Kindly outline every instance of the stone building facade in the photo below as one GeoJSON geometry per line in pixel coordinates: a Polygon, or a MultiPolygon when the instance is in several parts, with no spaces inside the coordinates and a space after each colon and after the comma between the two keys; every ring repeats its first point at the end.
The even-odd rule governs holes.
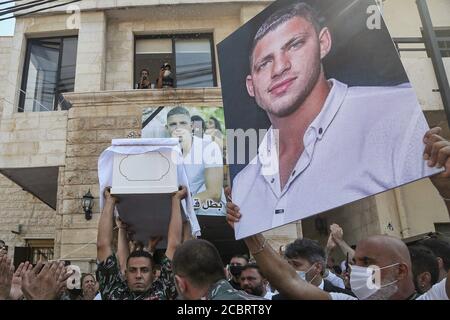
{"type": "MultiPolygon", "coordinates": [[[[163,105],[222,106],[220,79],[218,75],[217,51],[213,50],[217,88],[184,88],[157,90],[133,90],[134,83],[135,43],[138,36],[147,35],[205,33],[211,34],[213,47],[268,5],[269,1],[158,1],[92,0],[84,1],[67,12],[67,8],[56,8],[45,12],[17,18],[14,37],[0,37],[0,77],[3,81],[0,91],[0,226],[0,238],[8,242],[10,255],[14,255],[15,248],[34,248],[32,253],[37,257],[41,254],[50,259],[70,260],[84,271],[95,270],[97,224],[99,216],[97,162],[99,154],[110,145],[111,139],[127,137],[131,132],[140,133],[142,108],[163,105]],[[73,92],[64,93],[65,100],[71,104],[71,109],[46,112],[18,112],[28,44],[31,39],[56,36],[77,36],[76,65],[73,92]],[[89,189],[95,198],[92,220],[86,220],[81,205],[81,198],[89,189]]],[[[428,180],[424,180],[274,230],[266,233],[275,248],[303,235],[326,242],[326,228],[334,221],[344,227],[346,240],[352,244],[367,235],[384,233],[407,238],[448,226],[450,219],[444,203],[428,180]]],[[[431,62],[427,56],[405,52],[402,59],[430,124],[445,127],[445,136],[450,137],[431,62]]],[[[393,37],[419,37],[421,24],[414,0],[399,1],[384,1],[384,16],[393,37]],[[405,17],[398,19],[400,9],[405,17]]],[[[450,28],[450,18],[445,13],[450,11],[450,4],[444,0],[428,0],[435,27],[450,28]]],[[[443,58],[448,75],[450,68],[450,58],[443,58]]]]}

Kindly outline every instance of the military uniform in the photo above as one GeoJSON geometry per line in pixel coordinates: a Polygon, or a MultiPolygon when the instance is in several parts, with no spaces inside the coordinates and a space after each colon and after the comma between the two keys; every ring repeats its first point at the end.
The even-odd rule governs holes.
{"type": "Polygon", "coordinates": [[[244,291],[234,289],[227,280],[223,279],[217,282],[211,286],[206,297],[207,300],[265,300],[264,298],[248,294],[244,291]]]}
{"type": "Polygon", "coordinates": [[[103,300],[170,300],[175,298],[177,294],[172,270],[171,261],[166,257],[163,258],[161,262],[161,275],[151,286],[146,292],[140,293],[138,294],[131,291],[122,276],[116,256],[113,254],[104,261],[98,263],[98,267],[96,272],[99,283],[101,295],[103,300]]]}

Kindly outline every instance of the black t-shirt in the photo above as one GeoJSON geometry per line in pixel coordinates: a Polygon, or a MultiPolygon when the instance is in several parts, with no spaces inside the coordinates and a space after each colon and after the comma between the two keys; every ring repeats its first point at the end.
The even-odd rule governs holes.
{"type": "MultiPolygon", "coordinates": [[[[174,87],[174,81],[172,77],[170,76],[165,76],[167,77],[162,77],[162,88],[169,87],[174,87]]],[[[158,84],[158,79],[156,79],[156,83],[158,84]]]]}
{"type": "Polygon", "coordinates": [[[136,88],[139,89],[151,89],[151,82],[149,81],[147,85],[143,83],[141,85],[141,82],[139,82],[136,84],[136,88]]]}
{"type": "Polygon", "coordinates": [[[232,280],[232,279],[228,281],[231,286],[235,289],[237,290],[241,290],[240,284],[235,282],[232,280]]]}

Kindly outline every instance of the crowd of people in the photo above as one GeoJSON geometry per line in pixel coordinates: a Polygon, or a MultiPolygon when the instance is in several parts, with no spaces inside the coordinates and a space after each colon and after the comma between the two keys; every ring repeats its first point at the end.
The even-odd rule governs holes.
{"type": "MultiPolygon", "coordinates": [[[[330,224],[326,247],[313,239],[299,238],[275,251],[263,234],[257,233],[243,238],[251,257],[237,251],[225,267],[220,253],[210,241],[193,238],[189,223],[183,216],[181,202],[187,195],[187,188],[182,186],[171,197],[171,213],[166,237],[149,238],[147,244],[133,241],[133,230],[115,216],[115,207],[120,199],[110,193],[109,187],[103,191],[103,206],[98,225],[96,274],[81,274],[78,267],[67,265],[62,261],[26,261],[14,267],[6,243],[0,240],[0,300],[273,300],[288,299],[311,300],[448,300],[450,296],[450,238],[436,232],[410,244],[389,235],[370,235],[351,245],[346,242],[344,231],[338,224],[330,224]],[[337,262],[331,257],[337,249],[345,259],[337,262]],[[163,239],[165,249],[157,249],[163,239]]],[[[268,19],[255,37],[249,61],[255,62],[246,80],[247,91],[266,112],[274,128],[280,131],[280,175],[270,181],[292,188],[276,197],[265,176],[253,167],[243,171],[248,182],[240,190],[234,182],[234,194],[254,210],[242,211],[233,201],[231,189],[222,190],[223,174],[222,164],[223,136],[219,121],[212,116],[206,123],[202,118],[191,116],[185,108],[175,107],[167,115],[167,127],[170,135],[179,138],[184,159],[193,157],[196,146],[213,141],[219,144],[213,163],[203,163],[188,172],[190,187],[199,200],[221,201],[226,198],[226,219],[232,228],[244,217],[252,217],[251,222],[269,223],[271,228],[279,225],[261,214],[266,203],[278,202],[284,196],[293,212],[302,212],[297,197],[306,197],[302,204],[313,204],[325,210],[322,203],[308,198],[308,192],[329,192],[334,189],[309,189],[313,179],[296,178],[302,171],[296,169],[297,160],[304,150],[303,137],[313,121],[317,117],[325,123],[318,130],[321,140],[323,131],[338,125],[350,140],[366,136],[367,125],[352,125],[358,122],[371,126],[375,123],[398,133],[392,136],[403,137],[405,129],[397,124],[389,128],[385,119],[375,122],[366,114],[354,112],[364,104],[371,104],[373,112],[390,108],[389,100],[398,109],[405,104],[392,99],[377,100],[382,94],[372,95],[372,89],[347,89],[347,85],[326,77],[321,61],[331,50],[331,34],[327,28],[321,28],[306,4],[295,4],[293,12],[290,7],[268,19]],[[336,104],[325,118],[318,116],[328,99],[336,104]],[[336,112],[345,99],[352,116],[345,121],[340,120],[346,111],[336,112]],[[293,94],[285,102],[281,97],[288,91],[293,94]],[[364,119],[353,118],[355,114],[363,115],[364,119]],[[281,44],[276,50],[271,46],[281,44]],[[195,131],[195,123],[201,123],[195,131]],[[297,30],[308,31],[299,34],[297,30]]],[[[445,185],[434,183],[445,202],[450,200],[448,189],[450,170],[450,142],[442,137],[440,128],[433,128],[422,137],[402,146],[407,151],[400,152],[393,147],[392,152],[404,155],[394,164],[411,169],[411,173],[417,174],[406,161],[418,155],[417,150],[424,147],[422,168],[445,168],[440,175],[448,180],[445,185]]],[[[136,89],[166,88],[175,87],[170,64],[164,63],[153,83],[148,69],[141,69],[136,89]]],[[[384,165],[394,161],[369,143],[370,153],[361,161],[372,177],[383,177],[384,165]],[[371,167],[376,159],[379,172],[371,167]]],[[[323,165],[316,165],[317,176],[351,171],[350,155],[340,158],[342,171],[336,170],[336,163],[329,165],[332,154],[322,152],[323,165]]],[[[337,141],[342,144],[340,151],[360,151],[345,139],[333,140],[337,135],[329,134],[325,139],[327,147],[335,147],[337,141]]],[[[351,194],[342,187],[331,194],[337,198],[351,194]]],[[[362,193],[361,197],[380,192],[374,181],[369,191],[362,193]]],[[[410,181],[408,173],[396,186],[410,181]]],[[[395,95],[406,88],[394,88],[395,95]]],[[[383,190],[391,188],[394,184],[388,183],[383,190]]],[[[378,127],[373,127],[373,132],[378,132],[378,127]]]]}
{"type": "MultiPolygon", "coordinates": [[[[78,279],[71,279],[74,273],[62,262],[39,262],[33,266],[30,262],[21,263],[15,271],[10,259],[2,248],[0,260],[0,300],[27,300],[171,300],[175,299],[278,300],[284,299],[383,300],[393,299],[400,300],[448,300],[450,293],[450,239],[442,234],[434,233],[408,246],[400,240],[384,235],[373,236],[360,240],[354,250],[345,242],[342,228],[335,224],[331,224],[329,239],[325,248],[313,239],[300,238],[287,245],[282,252],[275,252],[261,234],[246,238],[245,241],[252,255],[252,260],[244,254],[235,254],[225,268],[218,250],[209,241],[191,238],[187,227],[183,223],[179,203],[187,191],[183,189],[173,195],[173,206],[168,234],[168,244],[163,257],[155,258],[155,246],[160,239],[150,239],[148,245],[136,244],[129,246],[126,226],[120,225],[117,249],[113,251],[113,210],[116,199],[105,190],[106,203],[99,226],[99,236],[97,256],[98,262],[97,274],[85,273],[78,279]],[[327,264],[328,255],[338,247],[348,258],[337,266],[327,264]]],[[[229,202],[227,219],[231,225],[239,219],[240,213],[233,204],[229,202]]]]}
{"type": "MultiPolygon", "coordinates": [[[[450,296],[450,239],[441,234],[435,233],[408,245],[398,238],[385,235],[373,235],[358,241],[353,247],[344,240],[344,230],[337,224],[330,224],[328,242],[324,248],[315,239],[299,238],[276,252],[261,233],[243,239],[252,257],[236,253],[225,268],[220,254],[213,244],[205,240],[193,238],[189,223],[182,214],[181,201],[187,196],[187,187],[180,186],[179,190],[171,195],[172,202],[165,249],[156,249],[161,237],[148,239],[148,244],[131,241],[133,230],[114,215],[118,198],[110,193],[109,187],[103,191],[104,203],[98,226],[97,245],[97,274],[80,274],[78,267],[67,265],[62,261],[39,261],[34,264],[27,261],[14,268],[4,241],[0,241],[0,300],[49,300],[53,299],[70,300],[153,300],[196,299],[261,300],[265,299],[344,300],[448,300],[450,296]],[[333,251],[339,249],[347,259],[338,264],[330,258],[333,251]],[[116,241],[114,234],[114,229],[118,229],[116,241]]],[[[439,129],[431,129],[424,137],[425,148],[424,157],[430,166],[440,166],[445,168],[441,176],[448,179],[450,175],[450,142],[439,136],[439,129]]],[[[225,190],[227,201],[227,221],[232,228],[245,214],[232,200],[231,188],[225,190]]],[[[434,184],[442,196],[443,189],[442,184],[434,184]]]]}
{"type": "Polygon", "coordinates": [[[161,67],[159,71],[158,76],[153,83],[150,79],[150,71],[145,68],[141,69],[139,78],[138,82],[135,86],[136,89],[151,89],[155,88],[159,89],[164,88],[174,88],[174,80],[172,75],[171,66],[169,63],[165,62],[161,67]]]}
{"type": "MultiPolygon", "coordinates": [[[[63,262],[39,262],[34,266],[28,262],[21,263],[16,271],[2,246],[0,261],[0,299],[21,300],[169,300],[177,299],[194,300],[199,299],[224,300],[279,300],[283,299],[384,300],[448,300],[450,293],[450,239],[436,232],[408,245],[397,239],[383,235],[373,236],[360,240],[353,251],[345,242],[342,228],[335,224],[331,224],[329,240],[325,248],[313,239],[300,238],[287,245],[282,252],[275,252],[261,234],[246,238],[246,243],[252,255],[252,260],[245,254],[234,254],[226,268],[217,249],[209,241],[191,238],[183,223],[179,204],[187,192],[184,188],[172,196],[173,204],[168,235],[168,245],[162,257],[155,258],[155,246],[160,239],[150,239],[148,245],[134,244],[130,254],[126,225],[119,226],[125,236],[119,238],[116,251],[112,249],[113,210],[116,199],[105,190],[106,205],[100,222],[97,258],[99,262],[96,276],[90,273],[83,274],[80,279],[72,279],[73,274],[63,262]],[[327,264],[328,255],[338,247],[348,258],[342,262],[342,269],[327,264]],[[160,265],[155,264],[158,258],[160,265]]],[[[239,212],[233,204],[229,202],[227,219],[231,226],[240,218],[239,212]]]]}

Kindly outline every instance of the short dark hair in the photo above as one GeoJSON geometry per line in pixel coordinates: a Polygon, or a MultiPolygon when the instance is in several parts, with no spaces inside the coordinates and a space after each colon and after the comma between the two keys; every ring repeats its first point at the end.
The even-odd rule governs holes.
{"type": "Polygon", "coordinates": [[[237,254],[233,255],[230,259],[231,262],[231,259],[236,258],[238,258],[246,260],[246,264],[247,263],[249,262],[249,258],[248,255],[244,254],[237,254]]]}
{"type": "Polygon", "coordinates": [[[261,271],[259,266],[257,264],[253,263],[250,263],[246,265],[242,267],[241,275],[242,273],[242,272],[249,269],[253,269],[257,270],[260,275],[264,278],[264,276],[261,271]]]}
{"type": "Polygon", "coordinates": [[[438,238],[431,238],[420,241],[418,244],[422,245],[430,249],[435,255],[437,257],[441,258],[443,261],[444,268],[446,272],[448,272],[450,268],[450,239],[442,237],[438,238]]]}
{"type": "Polygon", "coordinates": [[[132,252],[131,252],[127,259],[126,265],[129,266],[129,260],[132,258],[137,258],[141,257],[148,258],[150,261],[150,267],[153,268],[154,264],[153,257],[148,251],[142,250],[136,250],[132,252]]]}
{"type": "Polygon", "coordinates": [[[150,73],[148,69],[144,68],[140,70],[140,74],[143,72],[141,71],[146,71],[150,76],[150,73]]]}
{"type": "Polygon", "coordinates": [[[185,108],[180,106],[179,106],[172,108],[167,114],[167,119],[172,116],[175,115],[179,114],[187,116],[190,120],[190,117],[191,119],[189,111],[185,108]]]}
{"type": "Polygon", "coordinates": [[[332,268],[335,274],[339,275],[343,274],[341,273],[343,272],[341,267],[337,265],[333,265],[335,266],[332,266],[332,268]]]}
{"type": "Polygon", "coordinates": [[[299,238],[292,243],[288,244],[284,253],[286,258],[290,259],[301,258],[307,260],[310,264],[317,263],[317,262],[321,264],[324,269],[326,264],[325,257],[325,251],[322,247],[317,241],[306,238],[299,238]]]}
{"type": "Polygon", "coordinates": [[[0,241],[0,246],[2,246],[2,247],[6,245],[5,241],[1,240],[0,241]]]}
{"type": "Polygon", "coordinates": [[[224,267],[219,253],[215,246],[211,243],[205,240],[199,239],[193,239],[182,243],[176,250],[172,261],[173,269],[173,273],[176,275],[188,278],[194,286],[199,287],[209,286],[222,279],[225,279],[224,267]]]}
{"type": "Polygon", "coordinates": [[[315,30],[319,33],[321,28],[320,17],[316,10],[305,2],[296,2],[288,6],[280,8],[267,18],[263,23],[255,34],[250,52],[249,58],[250,66],[250,70],[252,70],[252,59],[254,50],[258,42],[266,35],[270,32],[275,30],[279,26],[289,20],[295,17],[301,17],[307,20],[314,26],[315,30]]]}
{"type": "Polygon", "coordinates": [[[204,132],[206,129],[206,125],[204,120],[201,116],[195,115],[194,114],[191,118],[191,121],[195,123],[196,122],[201,122],[202,126],[202,131],[204,132]]]}
{"type": "Polygon", "coordinates": [[[433,252],[428,248],[422,245],[417,245],[417,244],[408,247],[411,258],[412,268],[414,279],[419,275],[425,272],[429,272],[431,276],[431,286],[438,282],[439,276],[439,268],[437,258],[433,252]]]}

